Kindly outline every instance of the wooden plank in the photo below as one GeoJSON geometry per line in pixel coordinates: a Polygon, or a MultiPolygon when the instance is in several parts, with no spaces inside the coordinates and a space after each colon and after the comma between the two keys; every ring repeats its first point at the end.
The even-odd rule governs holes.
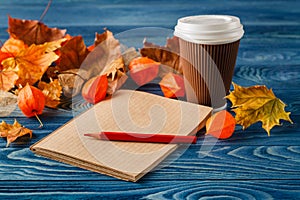
{"type": "Polygon", "coordinates": [[[146,181],[139,183],[134,183],[114,181],[33,181],[11,181],[8,186],[6,181],[0,181],[0,197],[4,199],[28,198],[59,199],[188,199],[213,198],[228,199],[298,199],[300,194],[300,180],[274,180],[270,181],[254,180],[247,181],[247,180],[240,181],[232,180],[212,180],[196,181],[192,180],[188,181],[183,181],[170,180],[166,181],[158,181],[154,183],[146,181]]]}
{"type": "MultiPolygon", "coordinates": [[[[196,145],[191,145],[188,149],[182,148],[169,157],[154,171],[145,176],[142,180],[154,181],[167,179],[172,181],[175,177],[177,180],[201,180],[214,179],[219,180],[232,179],[241,180],[270,179],[300,179],[300,145],[294,145],[287,146],[283,145],[263,146],[265,145],[249,146],[234,145],[231,143],[227,145],[206,146],[196,145]]],[[[54,161],[35,155],[25,145],[21,148],[5,148],[1,147],[0,156],[0,180],[116,180],[107,176],[91,172],[54,161]]]]}
{"type": "MultiPolygon", "coordinates": [[[[241,16],[243,20],[246,24],[252,24],[265,26],[269,24],[282,25],[286,24],[299,25],[298,10],[300,6],[298,1],[291,1],[287,3],[281,0],[273,1],[271,4],[267,1],[256,1],[247,3],[236,0],[232,0],[221,3],[214,1],[206,1],[196,2],[192,0],[184,1],[170,0],[172,1],[159,1],[155,0],[147,1],[119,1],[115,0],[113,1],[107,0],[99,2],[90,0],[83,3],[79,1],[74,1],[70,2],[66,1],[53,1],[52,6],[44,20],[47,23],[52,26],[63,25],[100,25],[126,25],[130,24],[135,25],[142,25],[155,26],[165,24],[175,24],[178,17],[183,16],[197,14],[213,14],[218,13],[236,15],[241,16]],[[273,17],[275,16],[285,16],[283,17],[273,17]]],[[[48,1],[37,2],[32,0],[22,1],[7,1],[1,2],[0,13],[6,13],[0,16],[1,26],[6,22],[6,14],[10,14],[14,17],[36,19],[38,20],[48,1]]]]}

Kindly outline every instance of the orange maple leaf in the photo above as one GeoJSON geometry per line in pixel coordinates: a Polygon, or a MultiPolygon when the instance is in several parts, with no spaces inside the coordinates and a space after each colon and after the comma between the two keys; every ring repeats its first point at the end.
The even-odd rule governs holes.
{"type": "Polygon", "coordinates": [[[17,138],[27,134],[29,134],[31,139],[32,135],[32,130],[28,129],[24,127],[16,120],[15,120],[13,124],[8,124],[4,121],[3,120],[0,124],[0,137],[6,137],[7,139],[7,143],[6,147],[8,147],[10,143],[11,143],[17,139],[17,138]]]}
{"type": "Polygon", "coordinates": [[[15,39],[11,37],[3,44],[3,46],[1,48],[1,52],[7,53],[15,56],[18,53],[22,50],[26,49],[27,47],[27,45],[21,40],[15,39]]]}
{"type": "Polygon", "coordinates": [[[8,30],[9,34],[13,37],[24,41],[27,45],[36,44],[42,44],[46,42],[56,41],[57,40],[63,38],[66,32],[66,30],[61,30],[57,28],[50,28],[41,22],[36,20],[25,20],[13,18],[9,16],[8,17],[8,23],[9,27],[8,30]]]}
{"type": "Polygon", "coordinates": [[[58,48],[59,48],[61,43],[65,40],[63,39],[57,41],[46,43],[42,45],[37,45],[33,44],[27,48],[20,51],[14,56],[6,59],[2,61],[3,68],[9,71],[13,71],[18,74],[19,78],[16,82],[17,85],[22,84],[20,85],[24,86],[28,83],[32,85],[41,79],[41,78],[45,72],[51,64],[53,62],[59,58],[53,51],[58,48]]]}
{"type": "Polygon", "coordinates": [[[16,80],[19,78],[15,71],[5,69],[1,63],[2,63],[2,61],[13,56],[13,54],[1,51],[3,50],[1,48],[0,53],[0,90],[4,91],[8,91],[12,88],[14,87],[16,80]]]}
{"type": "Polygon", "coordinates": [[[0,69],[0,90],[4,91],[8,91],[12,88],[13,88],[15,84],[19,77],[14,71],[1,71],[0,69]]]}

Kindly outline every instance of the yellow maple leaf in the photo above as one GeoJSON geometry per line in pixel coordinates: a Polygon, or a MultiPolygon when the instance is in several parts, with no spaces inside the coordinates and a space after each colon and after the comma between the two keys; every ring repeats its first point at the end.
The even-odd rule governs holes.
{"type": "Polygon", "coordinates": [[[262,126],[267,132],[270,136],[270,130],[276,125],[280,125],[280,119],[288,121],[293,124],[289,116],[291,112],[285,112],[284,108],[286,105],[278,98],[274,95],[273,91],[265,86],[261,86],[243,87],[233,83],[234,89],[227,97],[232,103],[233,110],[236,114],[235,118],[237,123],[238,124],[242,125],[244,129],[257,122],[260,121],[262,122],[262,126]]]}
{"type": "Polygon", "coordinates": [[[65,40],[60,40],[52,42],[48,42],[41,45],[37,45],[33,44],[27,48],[21,50],[14,56],[6,59],[2,61],[2,64],[5,69],[14,71],[18,74],[19,78],[16,82],[16,85],[20,85],[24,86],[28,83],[32,85],[42,78],[42,76],[48,68],[53,62],[59,58],[53,51],[60,47],[60,44],[65,40]]]}
{"type": "Polygon", "coordinates": [[[46,99],[45,105],[48,107],[52,108],[56,108],[59,104],[60,102],[60,98],[62,91],[62,87],[59,82],[58,79],[55,79],[54,81],[51,79],[50,83],[43,82],[39,82],[38,87],[43,93],[46,99]]]}
{"type": "Polygon", "coordinates": [[[6,137],[7,139],[7,143],[6,147],[10,145],[9,144],[16,140],[17,138],[27,134],[29,134],[31,139],[32,135],[32,130],[29,129],[24,127],[15,119],[14,123],[12,124],[8,124],[4,121],[3,120],[0,124],[0,137],[6,137]]]}

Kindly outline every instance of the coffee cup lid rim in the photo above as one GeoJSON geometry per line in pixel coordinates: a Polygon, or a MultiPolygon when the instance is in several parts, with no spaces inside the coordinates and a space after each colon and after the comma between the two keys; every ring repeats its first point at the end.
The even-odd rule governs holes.
{"type": "Polygon", "coordinates": [[[194,16],[188,16],[178,19],[177,26],[178,26],[184,29],[188,29],[191,30],[196,29],[196,30],[200,28],[200,29],[209,31],[220,30],[224,30],[231,29],[239,27],[241,23],[239,18],[235,16],[225,15],[196,15],[194,16]]]}
{"type": "Polygon", "coordinates": [[[194,16],[189,16],[178,19],[178,23],[175,27],[174,35],[188,41],[197,43],[210,44],[230,43],[240,39],[244,33],[243,27],[238,17],[227,15],[196,15],[194,16]]]}

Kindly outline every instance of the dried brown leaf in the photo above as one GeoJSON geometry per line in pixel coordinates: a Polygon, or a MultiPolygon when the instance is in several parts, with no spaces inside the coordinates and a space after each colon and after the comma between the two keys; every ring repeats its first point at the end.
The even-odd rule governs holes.
{"type": "Polygon", "coordinates": [[[58,74],[59,74],[64,71],[66,71],[72,69],[76,69],[80,68],[81,65],[84,60],[88,54],[89,52],[87,49],[83,39],[82,36],[76,36],[67,41],[65,45],[63,45],[60,49],[60,60],[58,65],[54,67],[50,67],[47,71],[47,76],[50,78],[56,79],[58,74]]]}
{"type": "Polygon", "coordinates": [[[0,127],[0,137],[6,137],[7,139],[7,144],[6,146],[8,147],[10,143],[14,142],[17,138],[28,134],[29,134],[31,139],[32,135],[32,130],[29,129],[24,127],[16,120],[15,120],[13,124],[8,124],[4,121],[1,122],[0,127]]]}
{"type": "Polygon", "coordinates": [[[119,70],[118,70],[116,74],[116,77],[113,81],[112,78],[108,78],[108,83],[107,94],[110,95],[111,95],[115,92],[120,88],[122,87],[122,86],[126,81],[128,77],[125,73],[119,70]]]}
{"type": "Polygon", "coordinates": [[[44,24],[43,23],[36,20],[28,20],[12,18],[13,17],[8,16],[8,24],[9,26],[8,31],[11,36],[15,38],[23,41],[28,45],[36,44],[37,45],[47,42],[55,41],[63,38],[65,34],[66,30],[61,30],[57,28],[50,28],[48,27],[44,24]]]}
{"type": "Polygon", "coordinates": [[[77,95],[81,92],[81,89],[86,80],[88,80],[88,76],[86,71],[82,69],[69,69],[71,70],[64,71],[59,74],[58,77],[59,82],[62,87],[63,92],[64,96],[68,97],[69,98],[73,97],[77,95]]]}
{"type": "Polygon", "coordinates": [[[179,43],[178,38],[174,36],[175,37],[167,39],[167,42],[165,46],[160,46],[146,41],[146,38],[144,41],[144,45],[142,49],[140,49],[140,52],[142,56],[150,58],[164,65],[169,66],[167,67],[162,68],[163,70],[162,76],[169,72],[181,73],[182,75],[182,69],[180,68],[179,61],[179,43]]]}

